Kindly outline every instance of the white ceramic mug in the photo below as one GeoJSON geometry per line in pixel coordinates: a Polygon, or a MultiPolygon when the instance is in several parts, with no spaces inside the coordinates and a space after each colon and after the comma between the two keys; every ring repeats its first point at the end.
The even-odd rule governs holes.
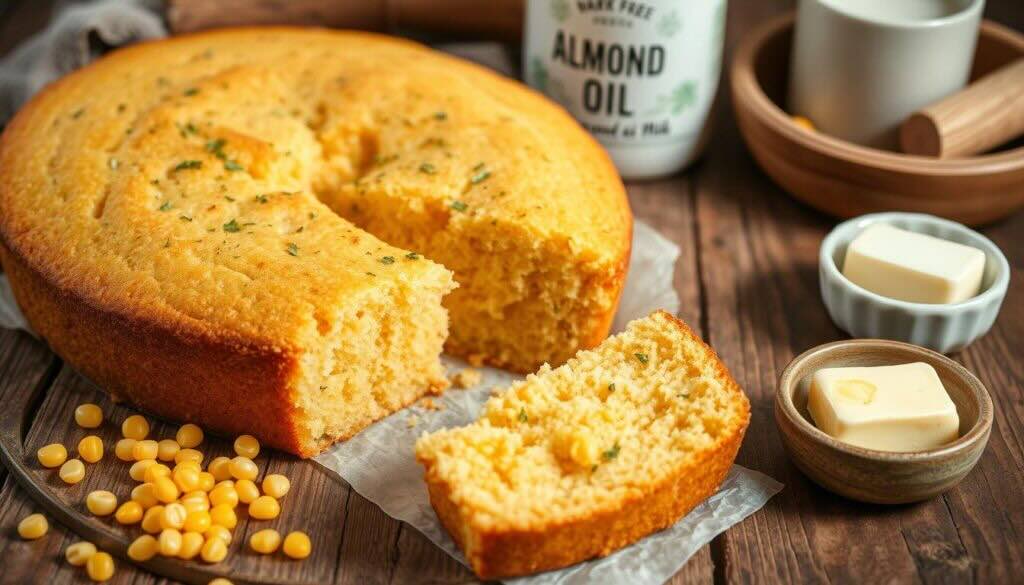
{"type": "Polygon", "coordinates": [[[969,78],[984,0],[800,0],[790,68],[789,107],[791,113],[807,117],[823,133],[866,146],[889,149],[896,149],[898,126],[913,112],[963,88],[969,78]]]}

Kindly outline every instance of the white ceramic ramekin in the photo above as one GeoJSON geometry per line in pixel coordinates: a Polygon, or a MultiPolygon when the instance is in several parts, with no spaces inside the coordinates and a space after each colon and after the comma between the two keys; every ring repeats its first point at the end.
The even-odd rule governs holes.
{"type": "Polygon", "coordinates": [[[836,325],[854,337],[891,339],[911,343],[945,353],[955,352],[967,346],[990,329],[998,313],[1008,287],[1010,271],[1007,260],[998,247],[987,238],[961,224],[926,214],[895,212],[862,215],[839,224],[823,240],[819,255],[819,275],[822,298],[830,316],[836,325]],[[981,293],[966,301],[954,304],[928,304],[907,302],[878,295],[855,284],[842,275],[841,268],[848,245],[863,229],[876,222],[882,222],[904,229],[926,234],[978,248],[987,255],[981,293]]]}

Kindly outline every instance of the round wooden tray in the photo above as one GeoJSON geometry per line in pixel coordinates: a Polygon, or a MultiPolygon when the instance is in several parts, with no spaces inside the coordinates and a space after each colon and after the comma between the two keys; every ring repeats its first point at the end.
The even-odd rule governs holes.
{"type": "MultiPolygon", "coordinates": [[[[844,218],[872,212],[897,210],[929,213],[976,226],[1002,218],[1024,205],[1024,146],[969,158],[939,160],[863,147],[797,126],[784,109],[794,18],[792,12],[765,23],[745,37],[735,53],[730,72],[733,105],[743,137],[761,168],[779,185],[800,200],[824,212],[844,218]]],[[[1024,36],[987,20],[981,26],[972,77],[978,78],[1024,55],[1024,36]]]]}
{"type": "MultiPolygon", "coordinates": [[[[337,476],[315,463],[264,449],[256,459],[262,475],[280,472],[291,479],[292,488],[282,501],[281,515],[272,521],[250,520],[243,505],[238,507],[239,522],[226,559],[217,565],[157,556],[143,563],[128,560],[126,550],[131,541],[143,533],[139,525],[121,526],[111,516],[102,518],[91,515],[84,507],[85,495],[98,488],[112,491],[123,503],[136,483],[127,475],[129,464],[116,459],[112,448],[120,437],[120,422],[137,411],[112,403],[104,392],[57,359],[42,344],[21,333],[4,331],[0,337],[0,347],[7,359],[0,369],[0,397],[6,414],[0,420],[0,458],[18,484],[50,518],[113,555],[162,576],[190,584],[205,585],[215,577],[229,577],[234,583],[317,584],[333,582],[345,521],[346,497],[356,497],[337,476]],[[86,479],[75,485],[64,484],[56,469],[44,469],[35,458],[38,447],[57,441],[67,446],[70,458],[75,456],[77,442],[89,433],[101,436],[105,447],[104,459],[94,464],[86,463],[86,479]],[[313,542],[313,554],[302,562],[289,559],[280,552],[264,556],[251,551],[247,543],[253,532],[272,527],[283,535],[292,530],[307,531],[313,542]],[[85,401],[99,404],[105,413],[103,425],[97,429],[80,429],[74,422],[74,408],[85,401]]],[[[217,456],[234,454],[229,441],[207,435],[199,449],[206,455],[204,463],[217,456]]],[[[147,416],[151,426],[150,438],[173,438],[177,427],[147,416]]]]}

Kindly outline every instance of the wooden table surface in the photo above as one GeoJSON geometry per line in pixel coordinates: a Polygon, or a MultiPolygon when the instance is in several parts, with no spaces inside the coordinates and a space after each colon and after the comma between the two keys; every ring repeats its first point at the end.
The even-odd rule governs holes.
{"type": "MultiPolygon", "coordinates": [[[[772,418],[773,392],[782,369],[796,355],[812,346],[847,337],[831,323],[819,298],[816,262],[819,242],[835,221],[791,200],[756,168],[737,132],[725,92],[720,93],[716,130],[704,159],[689,172],[666,180],[629,185],[630,199],[636,215],[679,244],[683,252],[677,267],[676,286],[682,300],[681,315],[714,346],[750,397],[754,416],[737,462],[776,478],[787,486],[766,507],[698,552],[671,582],[984,583],[1021,582],[1024,567],[1024,311],[1024,212],[983,230],[1008,255],[1013,275],[1002,313],[990,333],[954,358],[980,377],[992,393],[996,414],[991,440],[979,464],[963,483],[943,496],[917,505],[890,507],[865,505],[841,499],[810,483],[786,458],[772,418]]],[[[288,504],[303,521],[333,529],[317,545],[318,555],[299,572],[242,553],[239,562],[286,578],[328,583],[471,583],[474,576],[409,527],[391,519],[339,481],[333,480],[310,463],[272,454],[265,464],[288,472],[303,491],[288,504]]],[[[22,542],[14,526],[37,507],[0,467],[0,584],[86,582],[84,573],[61,561],[64,548],[77,537],[57,524],[42,541],[22,542]]],[[[101,395],[25,334],[0,332],[0,380],[17,371],[47,388],[31,419],[26,446],[37,446],[54,433],[53,417],[66,416],[80,394],[102,400],[101,395]]],[[[5,52],[47,21],[46,2],[8,2],[0,18],[0,51],[5,52]]],[[[783,0],[732,0],[729,11],[729,48],[748,29],[794,4],[783,0]]],[[[988,0],[987,17],[1024,31],[1024,13],[1019,0],[988,0]]],[[[121,561],[114,583],[172,583],[121,561]]]]}

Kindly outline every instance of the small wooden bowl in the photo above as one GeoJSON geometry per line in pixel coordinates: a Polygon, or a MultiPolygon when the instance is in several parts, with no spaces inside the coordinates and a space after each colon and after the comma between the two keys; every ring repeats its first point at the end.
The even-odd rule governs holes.
{"type": "Polygon", "coordinates": [[[791,459],[802,472],[824,488],[854,500],[883,504],[899,504],[925,500],[950,489],[967,475],[981,457],[989,438],[993,421],[993,405],[983,384],[963,366],[938,353],[913,345],[889,340],[855,339],[821,345],[798,356],[783,370],[775,400],[775,419],[784,445],[791,459]],[[807,401],[811,375],[821,368],[836,367],[895,365],[922,361],[933,366],[958,411],[960,422],[960,438],[950,444],[930,450],[911,452],[891,452],[868,449],[838,441],[815,427],[807,410],[807,401]]]}
{"type": "MultiPolygon", "coordinates": [[[[793,13],[771,20],[750,33],[737,48],[731,67],[732,102],[743,137],[761,168],[794,197],[826,213],[845,218],[872,212],[895,210],[930,213],[975,226],[999,219],[1024,206],[1024,147],[968,158],[942,160],[891,152],[860,146],[797,126],[784,109],[794,18],[793,13]]],[[[981,26],[971,78],[977,78],[1024,55],[1024,36],[987,20],[981,26]]]]}

